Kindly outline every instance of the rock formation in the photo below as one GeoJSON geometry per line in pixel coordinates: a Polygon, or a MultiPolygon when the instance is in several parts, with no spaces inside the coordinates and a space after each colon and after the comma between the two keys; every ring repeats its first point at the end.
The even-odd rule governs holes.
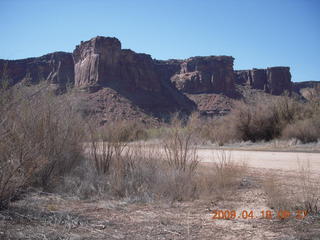
{"type": "Polygon", "coordinates": [[[291,93],[292,89],[292,84],[291,80],[290,67],[269,67],[271,68],[263,69],[241,70],[235,72],[236,83],[250,86],[251,88],[263,90],[268,93],[275,95],[280,95],[287,91],[287,92],[291,93]]]}
{"type": "Polygon", "coordinates": [[[233,58],[226,56],[211,56],[207,57],[194,57],[181,61],[179,71],[170,78],[177,88],[183,92],[188,93],[222,93],[226,94],[233,93],[235,89],[234,81],[233,66],[233,58]]]}
{"type": "Polygon", "coordinates": [[[77,96],[82,98],[82,102],[91,101],[88,105],[92,108],[99,107],[93,111],[102,113],[104,119],[118,119],[126,115],[144,116],[146,114],[153,117],[160,117],[177,111],[190,112],[197,109],[201,112],[216,114],[217,109],[219,113],[227,112],[231,105],[231,98],[237,97],[236,83],[248,86],[255,89],[259,89],[271,94],[279,95],[287,91],[291,92],[291,76],[289,67],[273,67],[265,69],[257,69],[237,71],[233,70],[234,57],[228,56],[193,57],[183,60],[173,59],[164,61],[152,59],[150,55],[138,53],[128,49],[122,49],[120,41],[115,38],[97,36],[87,41],[81,42],[72,53],[58,52],[45,55],[41,57],[18,60],[0,60],[0,80],[10,80],[11,85],[19,83],[36,84],[44,80],[63,88],[69,83],[79,90],[77,96]],[[117,116],[109,118],[108,114],[117,116]]]}
{"type": "Polygon", "coordinates": [[[114,89],[141,108],[156,115],[160,112],[173,111],[190,111],[195,108],[194,103],[177,90],[172,84],[162,78],[157,69],[156,61],[152,59],[150,55],[144,54],[140,54],[128,49],[121,49],[121,44],[119,40],[115,38],[103,37],[96,37],[88,41],[84,42],[77,46],[73,53],[75,68],[75,86],[81,88],[89,88],[95,91],[101,88],[106,87],[114,89]]]}
{"type": "Polygon", "coordinates": [[[63,52],[57,52],[49,54],[36,58],[31,58],[19,60],[0,60],[0,78],[9,80],[11,85],[21,82],[28,84],[35,84],[41,81],[45,80],[51,83],[56,84],[62,87],[69,83],[73,85],[74,79],[74,71],[72,54],[63,52]]]}
{"type": "Polygon", "coordinates": [[[300,82],[297,82],[293,83],[293,91],[299,94],[301,89],[305,89],[310,88],[308,89],[319,87],[320,85],[320,81],[304,81],[300,82]]]}
{"type": "Polygon", "coordinates": [[[75,86],[79,87],[100,86],[110,86],[119,85],[132,89],[138,88],[149,91],[159,92],[161,89],[159,77],[156,73],[153,60],[150,55],[144,54],[139,54],[127,49],[122,50],[120,41],[116,38],[96,37],[77,46],[73,53],[75,65],[75,86]]]}
{"type": "Polygon", "coordinates": [[[291,93],[292,89],[291,75],[289,67],[270,67],[272,68],[267,68],[267,79],[269,91],[270,94],[277,95],[283,94],[286,90],[289,93],[291,93]]]}

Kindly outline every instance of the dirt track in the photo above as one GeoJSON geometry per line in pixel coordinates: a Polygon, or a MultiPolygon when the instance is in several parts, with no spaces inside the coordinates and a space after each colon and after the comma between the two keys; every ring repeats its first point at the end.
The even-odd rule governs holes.
{"type": "MultiPolygon", "coordinates": [[[[229,150],[231,151],[226,151],[227,155],[230,155],[231,159],[237,162],[246,162],[250,167],[259,168],[273,169],[284,170],[297,170],[299,166],[308,166],[310,163],[310,169],[315,172],[320,172],[320,153],[313,153],[291,152],[282,152],[260,151],[253,151],[233,150],[229,150]]],[[[201,161],[207,163],[218,161],[218,157],[212,157],[219,154],[220,150],[206,149],[199,149],[198,155],[201,161]]]]}

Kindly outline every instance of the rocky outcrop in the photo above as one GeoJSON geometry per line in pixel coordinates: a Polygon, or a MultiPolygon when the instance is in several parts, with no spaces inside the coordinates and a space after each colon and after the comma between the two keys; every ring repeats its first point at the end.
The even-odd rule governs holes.
{"type": "Polygon", "coordinates": [[[294,82],[293,85],[293,91],[297,93],[300,93],[301,89],[314,88],[319,87],[320,85],[320,81],[303,81],[301,82],[294,82]]]}
{"type": "Polygon", "coordinates": [[[292,89],[291,75],[289,67],[270,67],[272,68],[267,68],[267,79],[268,83],[269,93],[275,95],[280,95],[287,91],[289,93],[291,93],[292,89]]]}
{"type": "Polygon", "coordinates": [[[292,89],[292,84],[291,80],[290,67],[271,67],[266,69],[261,69],[243,70],[235,71],[235,78],[237,84],[247,85],[255,89],[259,89],[271,94],[276,95],[280,95],[286,92],[291,93],[292,89]]]}
{"type": "Polygon", "coordinates": [[[156,73],[153,60],[150,55],[144,54],[139,54],[127,49],[122,50],[120,41],[116,38],[102,37],[96,37],[77,46],[73,53],[75,65],[75,87],[82,87],[107,86],[119,86],[134,89],[138,88],[149,91],[161,91],[159,76],[156,73]]]}
{"type": "Polygon", "coordinates": [[[234,84],[233,63],[234,58],[226,56],[210,56],[208,57],[194,57],[184,60],[180,62],[180,67],[179,72],[177,72],[170,78],[177,88],[183,92],[188,93],[219,93],[230,94],[234,92],[235,88],[234,84]]]}
{"type": "Polygon", "coordinates": [[[83,91],[75,91],[78,95],[83,94],[84,100],[92,101],[91,107],[95,105],[100,107],[94,111],[104,114],[104,119],[117,119],[105,115],[117,115],[134,114],[140,111],[151,116],[161,117],[176,111],[190,112],[196,109],[203,112],[216,114],[218,108],[219,114],[227,112],[231,105],[225,103],[228,97],[237,98],[236,83],[248,86],[255,89],[259,89],[271,94],[279,95],[287,91],[291,92],[291,76],[289,67],[275,67],[264,69],[257,69],[238,71],[233,70],[234,57],[228,56],[192,57],[184,60],[173,59],[164,61],[152,59],[150,55],[137,53],[129,49],[122,49],[120,41],[116,38],[98,36],[87,41],[81,42],[72,53],[58,52],[45,55],[41,57],[18,60],[0,60],[0,80],[8,79],[12,85],[19,83],[35,84],[45,80],[64,88],[68,83],[83,91]]]}
{"type": "Polygon", "coordinates": [[[181,65],[183,61],[184,60],[173,59],[169,59],[171,60],[154,60],[156,68],[157,73],[162,80],[167,82],[171,82],[171,77],[176,74],[180,73],[181,69],[181,65]]]}
{"type": "Polygon", "coordinates": [[[50,83],[56,84],[63,88],[67,84],[74,84],[74,70],[72,54],[63,52],[56,52],[54,53],[48,54],[41,57],[24,59],[18,60],[0,60],[0,79],[7,79],[11,85],[18,83],[35,84],[41,81],[47,81],[50,83]]]}
{"type": "Polygon", "coordinates": [[[195,104],[180,92],[168,81],[166,81],[159,71],[157,61],[152,59],[150,55],[137,53],[128,49],[121,49],[121,44],[119,40],[115,38],[103,37],[96,37],[88,41],[84,42],[77,46],[73,53],[75,68],[75,86],[79,88],[88,88],[94,91],[104,88],[111,88],[140,108],[155,115],[161,115],[162,113],[178,111],[185,111],[189,112],[195,109],[195,104]]]}
{"type": "Polygon", "coordinates": [[[75,77],[75,87],[81,87],[98,85],[102,85],[113,80],[117,74],[114,68],[119,62],[121,51],[121,44],[119,40],[115,38],[107,38],[97,37],[85,42],[81,42],[81,44],[76,46],[76,48],[73,52],[74,61],[75,77]]]}

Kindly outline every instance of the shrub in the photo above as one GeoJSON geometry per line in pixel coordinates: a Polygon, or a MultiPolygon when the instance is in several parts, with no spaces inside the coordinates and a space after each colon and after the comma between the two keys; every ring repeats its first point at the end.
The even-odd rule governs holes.
{"type": "Polygon", "coordinates": [[[67,99],[52,96],[46,91],[39,91],[39,89],[26,88],[2,93],[5,100],[1,100],[0,133],[1,137],[0,146],[0,166],[1,170],[0,177],[0,199],[1,205],[5,207],[20,189],[25,188],[33,184],[46,190],[50,190],[60,177],[64,175],[72,169],[82,157],[82,139],[83,135],[80,120],[74,112],[70,104],[68,105],[67,99]],[[11,92],[11,98],[5,96],[11,92]]]}
{"type": "MultiPolygon", "coordinates": [[[[185,126],[183,127],[181,121],[174,119],[175,123],[168,129],[166,138],[161,141],[161,147],[139,144],[130,145],[126,142],[130,137],[123,137],[123,122],[114,123],[100,128],[96,128],[89,125],[91,140],[88,146],[89,159],[95,167],[97,175],[105,177],[105,192],[111,196],[123,198],[148,199],[164,198],[174,200],[181,200],[195,196],[195,186],[192,182],[198,164],[197,149],[193,144],[193,131],[185,126]]],[[[130,133],[125,135],[130,136],[130,133]]]]}
{"type": "Polygon", "coordinates": [[[218,163],[213,165],[213,171],[211,168],[199,169],[198,149],[195,143],[195,128],[186,123],[174,118],[172,124],[167,128],[166,138],[161,139],[159,145],[150,145],[142,142],[131,144],[122,141],[121,134],[117,134],[121,129],[121,123],[113,123],[112,127],[106,126],[102,128],[97,128],[89,125],[91,137],[91,142],[87,144],[88,160],[82,167],[78,167],[73,173],[65,178],[65,184],[62,191],[72,192],[70,194],[79,194],[80,198],[93,197],[100,197],[119,198],[126,199],[130,201],[152,201],[160,199],[166,199],[172,201],[180,201],[197,198],[202,194],[211,194],[214,192],[221,196],[238,183],[239,178],[244,172],[244,167],[236,164],[229,159],[225,153],[215,157],[219,159],[218,163]]]}
{"type": "Polygon", "coordinates": [[[162,146],[164,150],[164,154],[166,163],[172,168],[176,169],[179,171],[187,172],[191,175],[195,171],[198,165],[199,161],[197,153],[197,147],[195,144],[195,129],[191,125],[183,127],[182,123],[179,119],[175,118],[172,121],[171,129],[170,127],[168,133],[167,138],[162,140],[162,146]]]}
{"type": "Polygon", "coordinates": [[[279,137],[284,126],[292,122],[297,118],[300,111],[300,105],[295,102],[288,97],[284,96],[273,99],[260,99],[253,105],[247,105],[241,104],[236,107],[234,113],[233,111],[234,116],[235,126],[240,138],[245,141],[249,140],[253,141],[262,140],[270,140],[279,137]]]}
{"type": "Polygon", "coordinates": [[[290,210],[294,208],[293,204],[292,199],[289,198],[287,193],[286,192],[287,189],[281,183],[276,177],[272,175],[267,178],[264,182],[263,187],[265,192],[267,196],[267,203],[270,208],[277,210],[290,210]]]}
{"type": "Polygon", "coordinates": [[[45,95],[39,95],[30,101],[26,107],[23,103],[18,109],[16,118],[21,120],[16,121],[19,129],[32,145],[35,146],[39,156],[42,159],[36,163],[41,164],[41,166],[34,176],[34,183],[46,190],[50,190],[50,184],[58,180],[59,176],[62,176],[75,166],[82,156],[82,146],[83,132],[81,120],[74,112],[71,105],[68,104],[67,99],[43,94],[45,95]]]}
{"type": "Polygon", "coordinates": [[[319,177],[317,178],[313,178],[312,170],[311,169],[310,163],[308,160],[307,165],[300,164],[298,168],[299,175],[299,184],[302,191],[300,192],[300,196],[298,200],[303,209],[308,211],[308,213],[314,214],[318,214],[320,211],[320,181],[319,177]]]}
{"type": "Polygon", "coordinates": [[[307,104],[303,104],[287,96],[281,96],[279,97],[257,98],[255,102],[248,104],[241,102],[236,103],[232,111],[229,115],[225,116],[220,119],[212,121],[209,135],[211,140],[220,144],[218,145],[223,145],[224,143],[236,140],[251,141],[255,141],[264,140],[268,141],[282,136],[283,131],[288,125],[293,124],[308,117],[312,118],[317,111],[310,110],[307,104]]]}
{"type": "Polygon", "coordinates": [[[94,123],[88,122],[89,135],[90,143],[88,146],[89,157],[93,160],[96,170],[98,174],[109,174],[112,162],[115,158],[119,158],[124,149],[127,144],[126,142],[130,137],[130,133],[126,130],[123,131],[123,122],[115,123],[105,126],[99,128],[97,123],[93,122],[94,123]]]}
{"type": "Polygon", "coordinates": [[[282,138],[286,139],[290,139],[294,138],[300,140],[302,143],[315,142],[319,139],[320,139],[320,119],[313,118],[311,119],[307,119],[298,121],[292,124],[287,125],[283,130],[282,133],[282,138]]]}
{"type": "Polygon", "coordinates": [[[103,172],[98,172],[94,162],[91,158],[84,164],[80,167],[76,168],[71,174],[65,177],[65,183],[60,187],[60,191],[66,192],[70,194],[76,194],[81,198],[98,198],[102,197],[127,199],[129,201],[138,201],[147,202],[162,199],[166,199],[172,201],[182,200],[196,198],[198,193],[198,186],[195,180],[195,176],[188,173],[169,166],[167,162],[163,159],[163,150],[157,146],[151,146],[140,143],[133,145],[127,145],[124,149],[121,154],[113,154],[109,166],[109,171],[103,172]]]}
{"type": "Polygon", "coordinates": [[[213,159],[214,163],[212,168],[206,166],[206,170],[202,174],[201,179],[203,187],[202,191],[210,195],[214,194],[217,198],[224,199],[233,192],[232,190],[236,187],[238,187],[242,177],[247,173],[247,167],[246,163],[237,163],[233,161],[230,152],[221,151],[213,152],[213,159]]]}
{"type": "Polygon", "coordinates": [[[269,176],[264,184],[264,189],[267,195],[268,205],[272,208],[278,210],[297,210],[297,209],[306,211],[310,214],[318,214],[320,210],[320,197],[319,199],[320,189],[319,180],[318,176],[313,176],[310,166],[310,162],[306,166],[300,164],[298,167],[294,185],[290,186],[286,185],[274,176],[269,176]]]}

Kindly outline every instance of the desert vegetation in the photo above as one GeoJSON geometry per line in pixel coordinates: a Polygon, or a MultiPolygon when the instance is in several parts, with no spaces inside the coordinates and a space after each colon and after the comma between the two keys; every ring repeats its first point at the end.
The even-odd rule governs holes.
{"type": "MultiPolygon", "coordinates": [[[[260,100],[250,104],[239,102],[230,114],[217,119],[202,119],[198,113],[194,113],[187,117],[176,114],[172,116],[171,121],[157,128],[151,128],[140,122],[124,120],[102,124],[92,116],[84,117],[74,105],[68,94],[56,95],[46,83],[35,86],[9,88],[5,85],[1,88],[0,107],[0,211],[11,211],[9,206],[33,192],[41,194],[59,196],[65,198],[97,202],[103,200],[125,202],[132,204],[150,204],[162,202],[170,204],[202,201],[219,202],[233,201],[238,191],[248,184],[247,176],[251,173],[250,167],[245,163],[234,162],[230,153],[221,149],[210,156],[214,161],[208,166],[200,163],[198,153],[202,144],[208,141],[221,145],[237,141],[253,141],[296,138],[303,142],[317,141],[319,137],[319,101],[315,98],[303,103],[286,96],[276,97],[270,102],[260,100]]],[[[267,178],[262,184],[270,209],[302,209],[315,216],[319,211],[319,184],[312,176],[310,168],[300,167],[298,170],[299,188],[293,199],[290,194],[282,194],[288,189],[275,177],[267,178]]],[[[70,226],[75,226],[73,215],[60,215],[54,221],[63,224],[68,221],[70,226]]],[[[53,212],[57,207],[49,204],[46,208],[53,212]]],[[[17,214],[26,218],[30,215],[17,214]]]]}
{"type": "Polygon", "coordinates": [[[314,92],[309,101],[305,102],[293,98],[288,96],[269,97],[259,97],[250,103],[246,103],[242,101],[236,102],[234,107],[230,114],[218,119],[208,121],[204,124],[203,131],[203,137],[222,145],[229,142],[244,141],[268,141],[276,139],[297,139],[303,143],[316,142],[320,137],[320,122],[319,93],[314,92]]]}
{"type": "Polygon", "coordinates": [[[1,91],[1,121],[0,129],[1,139],[0,144],[1,154],[1,175],[0,180],[1,196],[1,207],[7,206],[9,200],[15,197],[20,191],[32,186],[41,187],[44,191],[49,191],[53,185],[80,161],[82,157],[82,142],[84,134],[80,124],[80,120],[73,110],[71,106],[67,104],[63,98],[57,99],[50,94],[46,94],[38,90],[40,89],[31,89],[1,91]]]}
{"type": "Polygon", "coordinates": [[[234,179],[235,174],[225,175],[224,170],[228,169],[227,173],[236,172],[237,165],[224,160],[225,156],[214,156],[222,159],[221,163],[217,165],[214,171],[203,173],[199,165],[197,150],[198,129],[195,116],[188,120],[180,120],[176,115],[166,129],[165,138],[155,145],[132,141],[148,139],[148,132],[143,125],[135,122],[120,121],[102,126],[94,119],[82,119],[66,95],[55,96],[45,83],[42,87],[13,88],[1,91],[1,141],[0,146],[1,154],[0,202],[2,208],[6,208],[11,201],[30,188],[35,188],[45,192],[57,192],[82,199],[106,198],[113,199],[125,198],[131,201],[142,201],[146,202],[163,199],[171,201],[178,201],[196,199],[205,194],[213,193],[219,188],[225,189],[232,185],[227,178],[234,179]]]}
{"type": "Polygon", "coordinates": [[[304,164],[298,161],[296,174],[295,181],[290,185],[273,175],[268,176],[263,185],[265,191],[267,195],[268,200],[268,204],[272,209],[281,210],[287,210],[291,211],[298,210],[303,210],[310,214],[318,214],[320,207],[320,181],[319,177],[314,175],[310,166],[310,162],[304,163],[304,164]]]}
{"type": "Polygon", "coordinates": [[[46,191],[61,191],[67,194],[77,194],[81,198],[103,197],[120,198],[129,198],[147,201],[158,199],[168,199],[172,201],[197,198],[201,195],[228,189],[238,178],[239,166],[233,163],[226,153],[213,157],[220,160],[211,172],[205,171],[200,167],[197,152],[199,144],[208,140],[222,145],[229,142],[240,141],[252,141],[295,138],[304,143],[318,140],[320,135],[320,118],[319,95],[316,90],[311,93],[308,102],[302,102],[287,96],[274,97],[270,99],[258,99],[249,104],[238,102],[230,114],[214,120],[202,119],[196,112],[188,118],[179,118],[179,115],[174,115],[169,123],[160,128],[148,128],[141,123],[130,121],[119,121],[102,125],[93,117],[84,119],[71,102],[67,94],[57,96],[48,89],[48,85],[44,84],[36,87],[7,88],[4,84],[1,89],[1,112],[0,131],[1,168],[0,189],[1,207],[5,208],[12,199],[29,187],[36,187],[46,191]],[[151,138],[158,138],[156,144],[149,144],[144,141],[151,138]]]}

